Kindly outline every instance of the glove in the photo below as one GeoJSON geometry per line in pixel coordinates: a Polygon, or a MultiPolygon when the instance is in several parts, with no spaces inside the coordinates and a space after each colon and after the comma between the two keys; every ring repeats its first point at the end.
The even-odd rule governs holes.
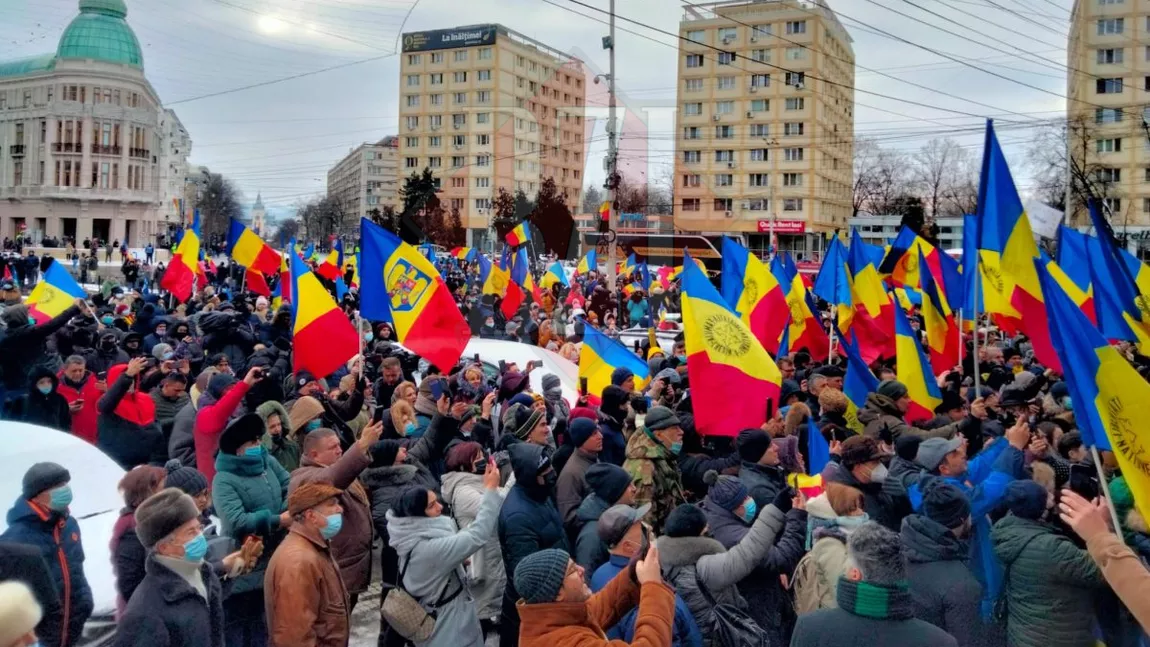
{"type": "Polygon", "coordinates": [[[791,510],[792,506],[792,500],[794,495],[789,487],[783,489],[776,494],[772,502],[772,504],[785,514],[791,510]]]}

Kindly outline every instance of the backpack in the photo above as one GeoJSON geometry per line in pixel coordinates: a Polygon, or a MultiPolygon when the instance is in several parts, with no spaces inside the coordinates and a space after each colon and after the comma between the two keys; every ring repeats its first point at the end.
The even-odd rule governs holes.
{"type": "Polygon", "coordinates": [[[818,610],[822,599],[829,592],[829,588],[819,573],[819,566],[812,552],[807,552],[797,564],[791,579],[791,587],[793,591],[795,613],[801,615],[818,610]]]}
{"type": "Polygon", "coordinates": [[[696,569],[695,581],[699,591],[711,606],[712,639],[711,643],[713,647],[774,647],[771,643],[769,635],[745,612],[735,605],[719,603],[699,577],[696,569]]]}

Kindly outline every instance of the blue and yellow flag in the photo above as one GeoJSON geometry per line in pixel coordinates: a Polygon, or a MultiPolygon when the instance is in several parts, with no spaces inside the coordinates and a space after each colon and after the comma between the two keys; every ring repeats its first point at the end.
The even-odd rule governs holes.
{"type": "Polygon", "coordinates": [[[579,371],[579,379],[587,379],[587,393],[583,394],[597,404],[604,389],[611,385],[611,376],[614,370],[621,367],[631,370],[635,377],[636,387],[647,380],[649,373],[648,364],[620,342],[607,336],[589,324],[585,326],[584,342],[580,352],[579,371]]]}

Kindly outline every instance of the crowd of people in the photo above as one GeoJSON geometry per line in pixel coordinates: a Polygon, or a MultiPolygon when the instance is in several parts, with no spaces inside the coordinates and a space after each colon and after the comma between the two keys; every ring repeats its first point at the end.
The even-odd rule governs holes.
{"type": "MultiPolygon", "coordinates": [[[[379,605],[379,646],[418,647],[600,645],[707,647],[816,645],[1032,646],[1137,645],[1150,623],[1150,529],[1110,455],[1093,462],[1075,426],[1075,403],[1058,375],[1035,362],[1026,339],[983,335],[976,358],[969,343],[966,366],[938,380],[944,397],[932,421],[907,423],[910,395],[887,361],[871,367],[881,382],[854,417],[844,392],[842,362],[813,362],[805,349],[777,359],[783,378],[780,399],[762,425],[729,437],[702,436],[695,427],[695,409],[723,404],[692,400],[690,365],[681,333],[669,350],[645,340],[635,350],[647,363],[649,380],[619,367],[604,390],[564,399],[563,378],[548,373],[532,389],[534,367],[503,362],[495,377],[469,357],[450,367],[429,366],[398,346],[393,325],[376,321],[362,328],[363,351],[330,376],[293,369],[291,311],[236,288],[227,276],[178,306],[163,295],[115,287],[80,300],[49,322],[35,325],[18,297],[0,311],[0,388],[4,418],[69,433],[96,447],[122,467],[122,507],[107,554],[87,543],[69,506],[90,493],[69,486],[82,465],[64,465],[47,455],[25,472],[0,543],[0,647],[77,645],[94,606],[84,560],[110,559],[116,577],[115,644],[194,647],[347,646],[353,608],[379,605]],[[808,474],[813,433],[827,442],[832,457],[820,474],[808,474]],[[1103,484],[1120,516],[1116,529],[1100,496],[1103,484]],[[374,581],[383,583],[381,597],[367,596],[374,581]]],[[[585,328],[647,327],[680,308],[678,287],[627,295],[592,271],[509,310],[454,261],[440,261],[445,278],[475,335],[546,347],[577,363],[585,328]]],[[[354,289],[340,301],[349,314],[358,308],[354,289]]]]}

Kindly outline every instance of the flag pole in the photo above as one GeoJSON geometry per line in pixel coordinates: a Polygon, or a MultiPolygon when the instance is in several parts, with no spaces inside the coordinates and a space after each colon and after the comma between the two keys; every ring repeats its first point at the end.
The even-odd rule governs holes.
{"type": "Polygon", "coordinates": [[[1107,480],[1106,480],[1099,452],[1096,445],[1091,445],[1091,453],[1099,478],[1099,483],[1103,492],[1105,501],[1109,510],[1115,533],[1121,543],[1126,544],[1121,531],[1122,527],[1115,507],[1112,498],[1107,480]]]}

